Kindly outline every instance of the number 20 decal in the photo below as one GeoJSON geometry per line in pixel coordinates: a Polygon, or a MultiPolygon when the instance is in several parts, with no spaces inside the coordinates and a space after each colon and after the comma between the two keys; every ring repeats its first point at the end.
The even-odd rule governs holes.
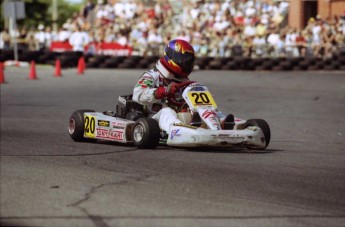
{"type": "Polygon", "coordinates": [[[93,137],[95,132],[95,118],[90,116],[85,116],[84,119],[84,131],[87,137],[93,137]]]}
{"type": "Polygon", "coordinates": [[[217,108],[217,106],[210,92],[206,91],[202,92],[188,92],[188,96],[191,103],[194,107],[202,105],[207,105],[207,106],[211,105],[215,108],[217,108]]]}
{"type": "Polygon", "coordinates": [[[191,96],[195,98],[195,103],[198,104],[209,104],[210,102],[208,95],[205,93],[192,93],[191,96]]]}

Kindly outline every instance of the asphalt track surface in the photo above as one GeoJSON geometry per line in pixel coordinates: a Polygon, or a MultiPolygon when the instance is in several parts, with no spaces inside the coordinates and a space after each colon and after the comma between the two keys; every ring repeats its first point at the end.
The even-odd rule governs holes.
{"type": "Polygon", "coordinates": [[[191,79],[207,84],[222,111],[244,119],[263,118],[270,124],[273,139],[265,152],[254,152],[244,149],[201,149],[193,150],[162,147],[152,150],[140,150],[128,145],[101,143],[75,143],[68,135],[67,127],[70,114],[77,109],[93,109],[97,111],[114,110],[117,96],[130,93],[142,70],[86,70],[85,75],[76,75],[76,69],[63,70],[63,78],[53,77],[54,67],[36,67],[38,80],[28,80],[28,68],[7,67],[5,71],[6,84],[1,84],[1,225],[6,226],[94,226],[98,227],[119,226],[345,226],[345,74],[340,72],[251,72],[229,71],[198,71],[193,73],[191,79]]]}

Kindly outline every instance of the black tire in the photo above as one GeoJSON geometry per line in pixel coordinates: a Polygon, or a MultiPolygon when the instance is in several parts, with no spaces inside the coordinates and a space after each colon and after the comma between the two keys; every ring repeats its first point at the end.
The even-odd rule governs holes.
{"type": "Polygon", "coordinates": [[[96,62],[90,62],[86,64],[86,67],[89,68],[98,68],[98,63],[96,62]]]}
{"type": "Polygon", "coordinates": [[[230,62],[228,62],[226,66],[228,70],[235,70],[239,69],[238,64],[236,62],[232,61],[230,62]]]}
{"type": "Polygon", "coordinates": [[[215,59],[210,62],[209,63],[208,65],[210,68],[211,69],[219,70],[222,66],[222,64],[221,59],[217,59],[219,58],[215,59]]]}
{"type": "Polygon", "coordinates": [[[267,60],[263,62],[262,66],[264,69],[265,70],[271,70],[273,66],[273,65],[272,61],[268,60],[267,60]]]}
{"type": "Polygon", "coordinates": [[[345,64],[345,56],[343,56],[339,55],[338,58],[338,62],[341,64],[339,65],[345,64]]]}
{"type": "Polygon", "coordinates": [[[280,64],[280,65],[283,69],[284,70],[292,70],[292,64],[288,61],[282,61],[280,64]]]}
{"type": "Polygon", "coordinates": [[[283,67],[279,66],[273,66],[271,70],[274,71],[282,71],[283,69],[283,67]]]}
{"type": "Polygon", "coordinates": [[[301,70],[308,70],[309,65],[308,62],[304,61],[303,61],[299,63],[299,66],[301,70]]]}
{"type": "Polygon", "coordinates": [[[321,68],[317,65],[310,65],[309,67],[308,65],[308,70],[318,70],[321,68]]]}
{"type": "Polygon", "coordinates": [[[83,110],[78,110],[72,113],[72,114],[69,119],[68,132],[72,139],[77,142],[86,142],[90,141],[90,139],[84,138],[84,113],[87,112],[96,112],[93,110],[89,110],[85,109],[83,110]]]}
{"type": "Polygon", "coordinates": [[[262,66],[265,60],[264,58],[254,58],[256,59],[252,59],[252,61],[255,67],[258,66],[262,66]]]}
{"type": "Polygon", "coordinates": [[[132,133],[134,144],[137,148],[144,149],[154,148],[159,144],[160,136],[160,129],[158,124],[157,121],[151,118],[141,118],[136,121],[136,122],[133,128],[132,133]]]}
{"type": "Polygon", "coordinates": [[[261,119],[251,119],[246,121],[244,128],[246,128],[250,126],[255,126],[259,127],[262,131],[265,137],[266,146],[262,148],[257,148],[249,146],[246,147],[249,149],[263,150],[264,149],[269,145],[270,141],[271,134],[269,125],[268,124],[265,120],[261,119]]]}
{"type": "Polygon", "coordinates": [[[293,67],[299,65],[299,61],[300,62],[304,59],[301,57],[292,57],[294,58],[287,59],[288,63],[289,61],[292,66],[293,67]]]}
{"type": "Polygon", "coordinates": [[[255,63],[250,61],[249,61],[243,64],[243,70],[255,70],[255,63]]]}
{"type": "Polygon", "coordinates": [[[265,70],[265,67],[261,66],[256,66],[255,69],[257,71],[261,71],[265,70]]]}
{"type": "Polygon", "coordinates": [[[134,66],[134,64],[129,62],[124,62],[119,64],[118,64],[117,68],[125,69],[128,68],[133,68],[134,66]]]}

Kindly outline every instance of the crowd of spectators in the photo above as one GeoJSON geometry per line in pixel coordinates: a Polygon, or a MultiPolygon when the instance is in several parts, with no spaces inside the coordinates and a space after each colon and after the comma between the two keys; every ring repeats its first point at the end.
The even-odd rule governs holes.
{"type": "Polygon", "coordinates": [[[133,54],[144,55],[159,55],[165,42],[173,38],[184,39],[192,43],[198,56],[211,56],[222,57],[235,56],[262,57],[300,57],[310,56],[327,58],[331,57],[336,50],[344,46],[345,40],[345,15],[328,19],[318,16],[310,19],[304,29],[298,30],[287,25],[287,17],[289,9],[289,1],[267,1],[241,0],[205,0],[183,1],[158,0],[153,1],[129,0],[88,0],[83,8],[64,23],[58,31],[52,31],[51,27],[41,24],[35,29],[21,28],[11,33],[5,28],[1,33],[0,48],[11,48],[11,37],[16,37],[18,43],[23,44],[28,50],[48,50],[52,41],[69,42],[75,51],[81,51],[88,43],[87,54],[95,54],[96,43],[107,42],[116,42],[124,46],[130,46],[134,49],[133,54]]]}

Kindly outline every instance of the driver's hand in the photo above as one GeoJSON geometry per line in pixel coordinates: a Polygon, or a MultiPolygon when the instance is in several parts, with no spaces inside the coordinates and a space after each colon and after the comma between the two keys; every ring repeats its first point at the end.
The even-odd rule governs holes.
{"type": "Polygon", "coordinates": [[[173,82],[172,83],[168,85],[166,91],[167,89],[167,96],[174,95],[177,91],[177,86],[178,84],[173,82]]]}
{"type": "Polygon", "coordinates": [[[172,82],[172,83],[165,87],[163,86],[158,87],[155,92],[155,94],[154,94],[156,99],[162,99],[168,96],[174,95],[177,91],[177,83],[172,82]]]}

